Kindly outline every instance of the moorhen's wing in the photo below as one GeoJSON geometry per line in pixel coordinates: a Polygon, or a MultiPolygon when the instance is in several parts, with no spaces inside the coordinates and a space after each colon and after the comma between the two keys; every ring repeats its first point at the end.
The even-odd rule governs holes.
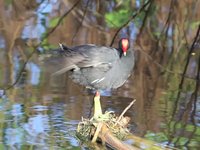
{"type": "Polygon", "coordinates": [[[105,73],[111,66],[112,68],[112,64],[119,59],[119,55],[117,50],[112,48],[100,46],[96,46],[91,44],[87,45],[82,45],[71,48],[63,47],[63,50],[60,51],[60,55],[57,56],[52,58],[51,61],[52,62],[53,62],[56,67],[55,71],[54,71],[53,75],[57,75],[62,74],[68,71],[73,69],[77,70],[82,68],[93,67],[100,67],[105,73]]]}
{"type": "Polygon", "coordinates": [[[75,53],[77,52],[83,56],[84,56],[85,59],[79,63],[77,63],[77,65],[79,68],[90,67],[95,67],[102,64],[107,64],[112,65],[112,63],[119,59],[119,55],[117,50],[113,48],[102,46],[98,46],[90,44],[86,45],[82,45],[78,46],[72,48],[75,53]]]}
{"type": "Polygon", "coordinates": [[[112,66],[108,64],[99,64],[98,66],[94,67],[88,67],[82,68],[79,70],[73,71],[70,75],[71,79],[75,82],[88,87],[93,88],[91,87],[95,88],[94,87],[96,88],[96,84],[102,81],[106,75],[113,66],[112,66]]]}

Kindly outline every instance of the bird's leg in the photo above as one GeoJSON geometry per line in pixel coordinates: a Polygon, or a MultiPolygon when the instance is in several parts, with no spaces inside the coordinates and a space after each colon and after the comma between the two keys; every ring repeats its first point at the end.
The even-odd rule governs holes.
{"type": "Polygon", "coordinates": [[[96,91],[94,99],[94,118],[97,118],[102,115],[102,112],[100,100],[100,92],[96,91]]]}

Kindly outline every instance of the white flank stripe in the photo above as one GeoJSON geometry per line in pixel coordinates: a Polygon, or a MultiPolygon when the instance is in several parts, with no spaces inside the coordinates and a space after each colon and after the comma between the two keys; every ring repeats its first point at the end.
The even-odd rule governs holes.
{"type": "Polygon", "coordinates": [[[100,79],[97,79],[93,81],[90,83],[92,84],[98,81],[100,79]]]}
{"type": "Polygon", "coordinates": [[[98,83],[104,80],[106,78],[104,77],[102,78],[98,81],[96,82],[98,83]]]}

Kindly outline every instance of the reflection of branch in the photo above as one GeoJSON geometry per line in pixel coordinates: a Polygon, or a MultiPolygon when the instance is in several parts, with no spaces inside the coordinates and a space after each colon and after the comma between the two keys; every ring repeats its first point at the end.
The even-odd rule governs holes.
{"type": "Polygon", "coordinates": [[[199,40],[200,36],[199,38],[200,34],[200,24],[196,33],[196,35],[193,42],[191,47],[188,53],[185,67],[183,73],[183,75],[181,81],[179,85],[179,89],[182,89],[182,87],[184,80],[184,76],[186,73],[189,63],[190,59],[192,55],[191,55],[195,47],[196,42],[197,44],[197,40],[199,40]]]}
{"type": "MultiPolygon", "coordinates": [[[[196,80],[196,85],[195,89],[192,94],[189,101],[186,106],[186,108],[185,110],[191,111],[189,110],[192,109],[191,115],[190,119],[191,117],[191,122],[192,122],[195,128],[194,129],[191,135],[189,136],[192,137],[192,134],[193,136],[196,130],[196,126],[194,117],[196,112],[197,99],[198,95],[199,85],[200,77],[199,79],[200,75],[200,55],[198,61],[198,66],[196,80]]],[[[199,30],[198,28],[197,34],[193,43],[193,45],[194,45],[200,41],[200,24],[199,26],[199,30]]],[[[174,140],[174,144],[178,143],[180,141],[180,137],[179,136],[175,142],[174,140]]],[[[187,138],[189,139],[185,144],[185,145],[189,145],[187,144],[189,143],[191,138],[187,138]]],[[[183,128],[181,129],[185,129],[187,124],[185,122],[184,127],[185,128],[181,127],[183,128]]],[[[180,119],[182,118],[184,114],[181,114],[180,119]]],[[[179,93],[182,91],[178,90],[181,91],[177,94],[179,94],[177,97],[180,97],[180,94],[179,93]]],[[[191,51],[193,51],[194,47],[192,50],[192,46],[190,50],[191,51]]],[[[177,103],[178,101],[180,99],[177,99],[177,103]]],[[[188,67],[186,66],[185,66],[186,68],[188,67]]],[[[183,80],[182,84],[184,82],[183,80]]],[[[175,124],[176,126],[176,123],[175,124]]]]}
{"type": "Polygon", "coordinates": [[[81,2],[81,0],[78,0],[68,11],[61,16],[56,25],[56,26],[49,31],[44,38],[46,38],[52,33],[53,33],[60,24],[65,17],[81,2]]]}
{"type": "MultiPolygon", "coordinates": [[[[157,39],[156,44],[156,48],[154,49],[158,50],[159,45],[161,37],[162,36],[164,31],[165,31],[165,30],[167,26],[167,30],[169,28],[171,16],[173,11],[174,4],[174,0],[171,0],[170,5],[170,7],[167,19],[161,32],[159,37],[157,39]]],[[[152,56],[154,56],[156,51],[152,51],[151,54],[152,52],[152,56]]]]}
{"type": "Polygon", "coordinates": [[[200,54],[199,56],[198,64],[197,75],[196,80],[197,78],[196,83],[196,85],[194,93],[193,92],[194,96],[193,109],[193,110],[191,114],[192,118],[191,116],[192,120],[192,122],[195,123],[194,118],[196,111],[196,107],[198,94],[200,81],[200,54]]]}
{"type": "Polygon", "coordinates": [[[88,8],[90,1],[91,0],[88,0],[86,4],[86,6],[82,17],[81,21],[79,25],[76,29],[76,31],[73,36],[72,39],[71,44],[73,44],[75,38],[79,30],[82,25],[83,22],[88,8]]]}
{"type": "Polygon", "coordinates": [[[36,51],[36,49],[34,50],[33,51],[29,56],[28,58],[27,56],[27,59],[23,65],[17,77],[17,78],[14,83],[13,83],[9,86],[5,88],[4,89],[4,90],[8,90],[18,83],[18,82],[20,79],[23,72],[25,68],[27,63],[28,63],[29,60],[36,51]]]}
{"type": "Polygon", "coordinates": [[[146,56],[155,64],[160,68],[169,73],[181,76],[184,76],[186,78],[196,80],[196,78],[195,77],[191,77],[187,75],[185,75],[181,73],[175,72],[171,70],[166,68],[160,64],[147,53],[145,52],[143,47],[138,43],[137,44],[140,48],[140,50],[137,50],[141,52],[146,56]]]}
{"type": "Polygon", "coordinates": [[[146,2],[133,16],[123,25],[117,30],[111,42],[110,46],[112,46],[118,34],[121,30],[123,28],[128,25],[131,20],[132,20],[138,15],[145,9],[147,5],[150,5],[148,4],[152,1],[150,0],[146,2]]]}
{"type": "MultiPolygon", "coordinates": [[[[173,12],[173,6],[174,6],[174,3],[175,1],[174,0],[171,0],[171,2],[170,2],[170,9],[168,14],[168,16],[162,31],[162,30],[160,35],[162,35],[165,30],[166,27],[168,28],[169,27],[169,23],[171,18],[172,12],[173,12]],[[168,27],[167,26],[168,26],[168,27]]],[[[161,39],[159,38],[159,39],[161,39]]]]}
{"type": "MultiPolygon", "coordinates": [[[[174,107],[175,106],[172,111],[171,120],[170,122],[173,122],[174,117],[175,117],[178,106],[178,104],[181,94],[184,82],[185,77],[184,75],[186,74],[190,59],[191,55],[191,54],[193,51],[195,47],[195,45],[200,39],[200,24],[197,30],[196,35],[192,44],[190,48],[188,53],[185,67],[183,73],[183,75],[180,82],[179,87],[179,88],[176,99],[174,103],[174,107]]],[[[195,91],[196,91],[195,93],[197,94],[198,87],[197,86],[199,86],[199,79],[200,71],[199,73],[200,69],[200,57],[199,59],[198,70],[196,80],[197,78],[196,84],[196,88],[195,91]]],[[[171,136],[173,136],[177,125],[180,120],[181,119],[183,115],[181,114],[180,118],[179,116],[177,123],[176,121],[175,123],[172,128],[173,128],[173,133],[172,131],[171,136]]],[[[192,112],[193,114],[197,113],[195,112],[196,110],[196,102],[195,100],[194,108],[192,112]]],[[[193,96],[194,96],[194,92],[191,96],[192,96],[189,102],[190,104],[193,96]]],[[[169,143],[171,142],[170,140],[169,143]]],[[[197,100],[197,97],[196,98],[197,100]]]]}
{"type": "MultiPolygon", "coordinates": [[[[189,63],[191,55],[191,54],[193,51],[195,47],[196,42],[197,44],[197,40],[199,40],[200,36],[199,38],[200,34],[200,24],[196,33],[196,35],[193,42],[191,47],[188,53],[185,67],[183,72],[183,76],[182,76],[179,86],[179,88],[177,96],[175,103],[175,106],[179,105],[178,104],[179,99],[181,94],[181,89],[183,88],[183,84],[184,82],[185,76],[189,63]]],[[[175,108],[172,113],[172,118],[175,116],[176,110],[175,108]]],[[[199,77],[196,77],[197,81],[198,82],[199,77]]],[[[199,75],[199,74],[200,73],[196,74],[199,75]]]]}
{"type": "MultiPolygon", "coordinates": [[[[153,59],[153,57],[145,52],[140,44],[137,41],[138,46],[142,49],[138,51],[140,51],[144,54],[150,59],[151,59],[154,64],[155,64],[160,68],[169,73],[177,75],[182,76],[182,78],[186,78],[196,80],[196,77],[191,77],[185,74],[187,72],[185,72],[186,70],[182,73],[175,72],[171,70],[166,68],[159,63],[154,60],[156,59],[153,59]]],[[[170,10],[166,21],[163,29],[162,30],[160,35],[162,35],[165,30],[166,27],[168,31],[169,26],[169,22],[172,14],[171,15],[173,8],[174,0],[171,0],[170,6],[170,10]]],[[[160,40],[160,36],[157,41],[156,47],[158,47],[158,44],[160,40]]],[[[184,35],[186,42],[187,43],[188,43],[186,37],[185,33],[184,35]]],[[[190,58],[192,52],[192,50],[189,55],[190,58]]],[[[195,41],[193,42],[196,42],[192,44],[194,44],[197,42],[195,41]]],[[[150,4],[151,6],[151,3],[150,4]]],[[[189,50],[189,47],[188,48],[189,50]]],[[[189,64],[189,61],[188,62],[189,64]]]]}
{"type": "MultiPolygon", "coordinates": [[[[188,136],[188,141],[183,145],[186,146],[190,143],[192,138],[196,132],[197,130],[197,126],[195,122],[196,107],[197,103],[198,94],[200,81],[200,56],[199,54],[198,65],[197,71],[196,82],[196,86],[194,91],[191,96],[190,101],[188,102],[186,110],[190,111],[190,109],[192,109],[191,114],[191,121],[194,126],[193,131],[191,131],[191,132],[188,136]]],[[[185,127],[187,126],[187,122],[184,126],[185,127]]],[[[180,140],[180,136],[178,139],[180,140]]],[[[177,143],[179,142],[177,139],[177,143]]],[[[199,39],[200,41],[200,38],[199,39]]]]}
{"type": "MultiPolygon", "coordinates": [[[[145,11],[145,16],[142,22],[142,24],[140,28],[140,30],[138,36],[139,38],[141,34],[145,25],[146,21],[150,11],[151,11],[151,7],[153,3],[153,1],[152,1],[149,6],[147,11],[145,11]]],[[[138,38],[137,37],[137,39],[138,39],[138,38]]]]}
{"type": "Polygon", "coordinates": [[[193,107],[191,114],[191,121],[194,126],[194,128],[190,135],[188,137],[189,140],[184,144],[187,145],[190,143],[190,142],[193,136],[196,132],[197,130],[197,126],[195,122],[195,118],[196,110],[197,100],[199,88],[200,80],[200,54],[199,57],[198,62],[197,77],[195,91],[192,93],[191,98],[191,102],[193,101],[192,109],[193,107]]]}

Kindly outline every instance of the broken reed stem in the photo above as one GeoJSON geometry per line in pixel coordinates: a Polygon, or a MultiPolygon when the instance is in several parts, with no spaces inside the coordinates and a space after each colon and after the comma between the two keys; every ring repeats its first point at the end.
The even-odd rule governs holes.
{"type": "Polygon", "coordinates": [[[136,99],[134,99],[124,110],[119,117],[114,125],[115,127],[117,125],[122,118],[123,116],[130,107],[135,103],[136,99]]]}

